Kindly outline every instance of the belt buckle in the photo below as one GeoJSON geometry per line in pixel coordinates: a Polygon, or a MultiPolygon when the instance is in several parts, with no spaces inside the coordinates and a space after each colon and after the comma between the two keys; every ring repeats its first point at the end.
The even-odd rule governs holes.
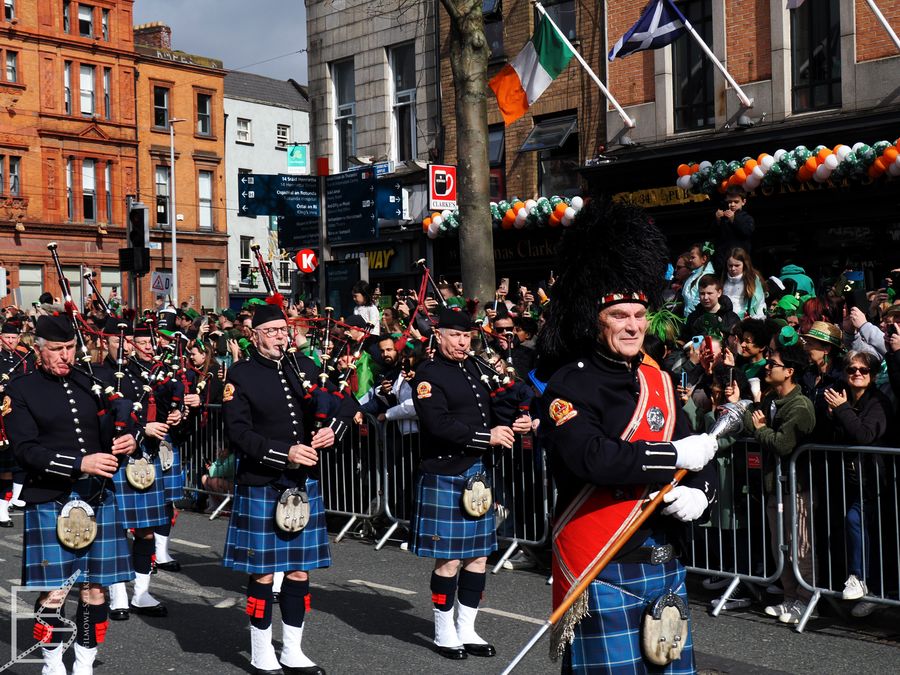
{"type": "Polygon", "coordinates": [[[663,545],[655,545],[651,547],[650,556],[650,564],[656,565],[663,564],[670,561],[674,556],[673,544],[665,544],[663,545]]]}

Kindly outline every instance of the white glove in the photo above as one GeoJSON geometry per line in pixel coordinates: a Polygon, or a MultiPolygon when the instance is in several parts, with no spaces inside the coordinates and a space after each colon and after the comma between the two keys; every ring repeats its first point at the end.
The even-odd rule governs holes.
{"type": "MultiPolygon", "coordinates": [[[[669,505],[661,513],[665,515],[670,515],[683,522],[690,522],[699,518],[709,505],[707,498],[702,490],[680,485],[672,489],[663,497],[663,501],[669,505]]],[[[648,496],[651,500],[659,493],[655,492],[648,496]]]]}
{"type": "Polygon", "coordinates": [[[699,471],[714,457],[718,449],[718,440],[705,433],[698,435],[694,435],[672,442],[677,454],[675,467],[693,471],[699,471]]]}

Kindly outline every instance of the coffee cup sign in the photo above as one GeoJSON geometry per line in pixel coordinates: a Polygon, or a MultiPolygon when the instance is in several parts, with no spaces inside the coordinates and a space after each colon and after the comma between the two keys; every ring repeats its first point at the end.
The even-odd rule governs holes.
{"type": "Polygon", "coordinates": [[[456,167],[448,165],[429,165],[429,208],[432,210],[457,209],[457,182],[456,167]]]}

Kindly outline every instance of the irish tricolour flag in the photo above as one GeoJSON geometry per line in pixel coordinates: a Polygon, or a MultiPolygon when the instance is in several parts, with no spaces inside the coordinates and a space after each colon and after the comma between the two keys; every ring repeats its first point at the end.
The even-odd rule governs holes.
{"type": "Polygon", "coordinates": [[[496,97],[506,125],[511,124],[522,116],[533,102],[537,100],[559,74],[565,69],[573,55],[572,50],[568,47],[547,17],[542,14],[541,19],[533,36],[520,53],[497,74],[489,83],[496,97]]]}

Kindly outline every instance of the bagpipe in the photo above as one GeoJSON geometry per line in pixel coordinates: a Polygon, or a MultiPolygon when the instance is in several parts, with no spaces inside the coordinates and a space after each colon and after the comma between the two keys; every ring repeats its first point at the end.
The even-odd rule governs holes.
{"type": "Polygon", "coordinates": [[[79,319],[80,315],[72,297],[69,281],[64,275],[58,252],[58,246],[56,242],[50,242],[46,245],[50,252],[57,271],[58,279],[64,301],[64,310],[70,321],[75,332],[77,351],[82,355],[77,359],[85,364],[87,371],[93,374],[90,351],[83,333],[82,323],[79,319]]]}

